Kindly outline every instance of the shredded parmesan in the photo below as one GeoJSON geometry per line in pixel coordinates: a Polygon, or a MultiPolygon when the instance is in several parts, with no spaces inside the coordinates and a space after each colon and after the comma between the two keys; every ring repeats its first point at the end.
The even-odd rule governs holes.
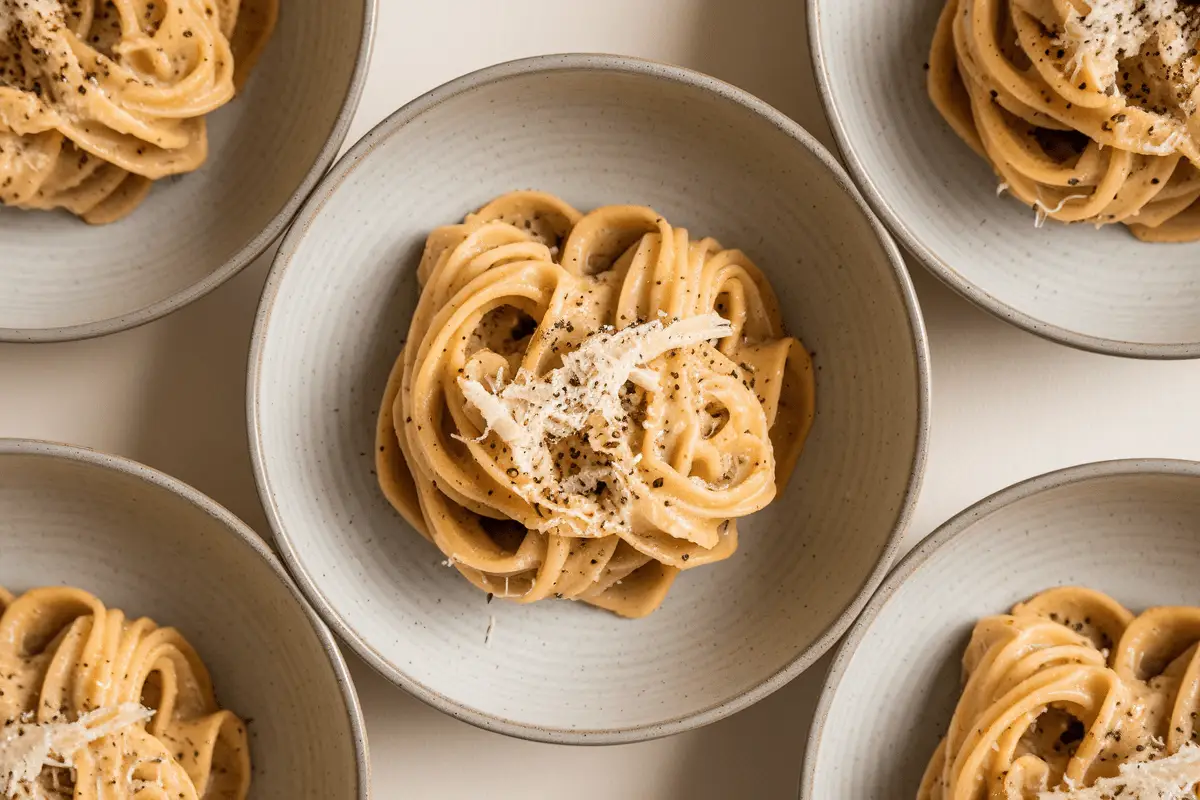
{"type": "Polygon", "coordinates": [[[575,351],[563,357],[561,366],[540,377],[523,369],[506,385],[499,374],[489,389],[482,381],[461,377],[457,381],[466,402],[478,412],[487,427],[508,445],[515,469],[529,480],[513,480],[514,490],[530,501],[552,507],[563,517],[573,517],[583,527],[622,525],[619,513],[602,522],[597,518],[606,516],[580,498],[605,486],[622,493],[637,461],[629,447],[626,434],[620,432],[627,410],[623,407],[622,391],[628,382],[649,391],[658,390],[659,374],[645,365],[665,353],[731,335],[731,323],[716,314],[705,314],[664,325],[658,320],[615,331],[607,327],[587,337],[575,351]],[[551,448],[558,440],[577,435],[605,443],[603,465],[593,467],[559,481],[556,476],[551,448]]]}
{"type": "Polygon", "coordinates": [[[28,798],[39,800],[44,794],[37,783],[43,767],[73,768],[73,756],[91,743],[151,718],[155,712],[136,703],[125,703],[117,706],[99,709],[80,716],[76,722],[18,722],[0,728],[0,795],[9,798],[28,798]]]}
{"type": "Polygon", "coordinates": [[[1075,48],[1073,63],[1076,73],[1082,68],[1084,58],[1090,56],[1099,73],[1114,82],[1118,69],[1118,59],[1137,56],[1151,39],[1158,41],[1157,53],[1168,67],[1177,64],[1190,48],[1187,16],[1179,7],[1178,0],[1092,0],[1087,14],[1073,12],[1065,22],[1065,42],[1075,48]]]}
{"type": "Polygon", "coordinates": [[[1077,199],[1087,199],[1089,196],[1085,194],[1073,194],[1065,197],[1060,200],[1058,204],[1051,208],[1044,205],[1040,199],[1034,201],[1035,217],[1035,227],[1040,228],[1044,225],[1045,221],[1049,216],[1062,210],[1068,202],[1077,199]]]}
{"type": "Polygon", "coordinates": [[[1099,779],[1090,788],[1069,788],[1039,793],[1039,800],[1111,800],[1116,797],[1125,800],[1194,800],[1195,794],[1193,789],[1200,780],[1200,747],[1189,742],[1173,755],[1152,761],[1126,763],[1120,764],[1118,776],[1099,779]]]}

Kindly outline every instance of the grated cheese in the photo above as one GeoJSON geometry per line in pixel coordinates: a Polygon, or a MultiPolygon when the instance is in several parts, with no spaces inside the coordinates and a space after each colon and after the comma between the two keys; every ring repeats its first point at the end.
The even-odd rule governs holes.
{"type": "Polygon", "coordinates": [[[1062,789],[1040,793],[1038,800],[1111,800],[1118,797],[1122,800],[1195,800],[1193,788],[1200,780],[1200,747],[1189,742],[1173,755],[1153,761],[1126,763],[1120,764],[1118,776],[1098,779],[1092,787],[1062,789]]]}
{"type": "Polygon", "coordinates": [[[1041,228],[1049,216],[1062,210],[1068,202],[1078,199],[1087,199],[1090,195],[1082,194],[1074,194],[1063,197],[1055,207],[1049,207],[1043,204],[1040,199],[1034,201],[1035,219],[1035,228],[1041,228]]]}
{"type": "Polygon", "coordinates": [[[19,722],[0,728],[0,795],[10,798],[28,798],[40,800],[44,795],[37,781],[44,767],[73,768],[73,755],[93,742],[151,718],[155,712],[136,703],[125,703],[117,706],[99,709],[80,716],[76,722],[19,722]]]}
{"type": "Polygon", "coordinates": [[[1178,0],[1092,0],[1088,14],[1073,12],[1065,22],[1065,41],[1075,47],[1073,61],[1076,72],[1081,68],[1084,57],[1090,55],[1099,73],[1114,82],[1118,69],[1118,59],[1136,56],[1151,39],[1157,39],[1157,51],[1163,62],[1169,66],[1177,65],[1190,48],[1187,16],[1179,7],[1178,0]]]}
{"type": "MultiPolygon", "coordinates": [[[[605,486],[618,493],[628,492],[627,482],[638,461],[628,446],[628,435],[619,433],[627,413],[622,404],[622,391],[628,381],[651,392],[658,389],[659,374],[644,366],[665,353],[731,335],[731,323],[714,313],[663,324],[657,320],[616,331],[607,327],[588,337],[575,351],[563,357],[561,366],[540,377],[523,369],[506,385],[502,374],[489,381],[491,390],[478,380],[458,378],[458,384],[466,401],[483,417],[487,432],[493,432],[509,446],[515,467],[530,481],[514,481],[514,490],[530,502],[542,504],[585,527],[618,528],[624,524],[621,510],[604,512],[580,498],[605,486]],[[612,444],[602,448],[611,460],[607,465],[590,467],[562,480],[556,478],[551,447],[559,440],[579,434],[612,444]]],[[[547,529],[558,522],[546,519],[547,529]]]]}

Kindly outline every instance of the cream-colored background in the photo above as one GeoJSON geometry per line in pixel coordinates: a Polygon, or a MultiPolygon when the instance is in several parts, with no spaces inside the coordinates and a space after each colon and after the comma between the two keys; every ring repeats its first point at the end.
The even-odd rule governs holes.
{"type": "MultiPolygon", "coordinates": [[[[1136,456],[1200,458],[1200,363],[1142,363],[1076,352],[1035,338],[983,315],[914,267],[931,339],[934,377],[933,429],[925,486],[907,544],[914,543],[963,506],[1017,480],[1059,467],[1092,460],[1136,456]]],[[[84,445],[135,458],[192,483],[267,535],[248,460],[244,416],[245,365],[252,320],[268,261],[261,260],[204,300],[161,321],[99,340],[69,344],[0,346],[0,436],[45,438],[84,445]]],[[[504,60],[549,52],[602,51],[654,58],[711,73],[763,97],[831,145],[810,68],[802,0],[382,0],[371,72],[350,142],[406,101],[462,73],[504,60]]],[[[380,798],[655,798],[791,798],[795,792],[812,710],[826,662],[755,707],[706,729],[647,744],[579,749],[517,741],[471,728],[419,703],[386,683],[348,654],[364,704],[371,743],[374,795],[380,798]]]]}

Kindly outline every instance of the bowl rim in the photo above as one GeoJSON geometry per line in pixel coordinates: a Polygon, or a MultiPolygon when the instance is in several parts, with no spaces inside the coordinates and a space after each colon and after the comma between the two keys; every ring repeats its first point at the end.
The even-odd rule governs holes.
{"type": "Polygon", "coordinates": [[[0,342],[27,343],[60,342],[95,338],[138,327],[163,317],[207,295],[240,272],[268,249],[288,228],[304,202],[330,167],[344,142],[356,113],[366,81],[373,48],[379,0],[361,0],[363,7],[363,22],[355,61],[347,91],[328,137],[308,170],[289,198],[260,231],[222,264],[203,278],[168,296],[135,310],[112,317],[62,326],[40,327],[0,327],[0,342]]]}
{"type": "Polygon", "coordinates": [[[247,417],[251,457],[258,489],[282,559],[317,612],[352,649],[387,680],[447,714],[481,728],[522,739],[557,744],[611,744],[644,741],[704,726],[752,705],[786,684],[827,652],[851,624],[887,572],[912,517],[924,474],[928,444],[930,397],[930,361],[926,332],[916,295],[899,250],[832,155],[799,124],[747,92],[697,71],[638,58],[595,53],[564,53],[508,61],[465,74],[416,98],[381,121],[346,153],[307,202],[279,248],[267,278],[255,321],[248,366],[247,417]],[[870,225],[893,274],[896,289],[905,308],[914,356],[917,390],[917,417],[913,457],[903,498],[878,559],[853,598],[813,642],[773,674],[736,696],[698,711],[657,722],[603,729],[552,728],[512,721],[469,707],[410,678],[400,666],[389,662],[330,603],[300,559],[282,521],[268,473],[259,422],[259,389],[265,345],[277,295],[291,260],[305,239],[311,224],[337,189],[382,141],[448,99],[481,86],[529,74],[548,74],[579,71],[598,71],[645,77],[701,89],[735,104],[770,123],[818,158],[870,225]]]}
{"type": "Polygon", "coordinates": [[[1175,476],[1200,478],[1200,461],[1164,458],[1132,458],[1091,462],[1050,471],[1012,484],[974,503],[951,517],[917,545],[899,562],[876,592],[849,632],[837,648],[824,682],[809,733],[798,793],[799,800],[813,800],[817,766],[816,756],[834,698],[843,680],[850,661],[884,607],[903,584],[938,551],[948,546],[977,522],[1006,507],[1054,489],[1104,478],[1139,475],[1175,476]]]}
{"type": "Polygon", "coordinates": [[[1133,342],[1087,334],[1041,320],[993,296],[974,283],[928,248],[906,223],[904,218],[883,195],[856,152],[848,126],[841,117],[838,101],[831,89],[831,78],[822,45],[821,22],[821,0],[811,0],[808,4],[807,19],[810,56],[822,103],[839,152],[855,182],[871,207],[903,245],[937,278],[956,293],[980,308],[1034,335],[1084,351],[1123,357],[1156,360],[1176,360],[1200,358],[1200,342],[1166,343],[1133,342]]]}
{"type": "Polygon", "coordinates": [[[264,562],[288,591],[306,617],[332,668],[345,708],[350,728],[356,764],[356,798],[366,800],[370,797],[371,773],[366,727],[361,706],[347,663],[330,631],[312,609],[284,567],[265,542],[244,522],[223,506],[183,481],[134,460],[80,446],[36,439],[0,438],[0,458],[16,455],[45,457],[84,465],[134,478],[144,484],[177,496],[218,522],[231,534],[231,541],[240,545],[264,562]]]}

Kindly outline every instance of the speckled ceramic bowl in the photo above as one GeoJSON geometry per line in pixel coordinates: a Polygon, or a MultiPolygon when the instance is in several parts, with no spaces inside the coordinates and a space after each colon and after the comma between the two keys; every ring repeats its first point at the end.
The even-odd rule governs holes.
{"type": "Polygon", "coordinates": [[[1138,241],[1121,226],[1065,225],[1051,221],[1036,229],[1034,212],[1010,197],[997,197],[998,180],[989,166],[956,136],[934,108],[926,93],[924,65],[944,0],[811,0],[808,5],[810,44],[825,107],[844,161],[870,204],[903,244],[945,283],[981,307],[1033,333],[1080,348],[1119,355],[1149,358],[1200,358],[1200,244],[1149,244],[1138,241]]]}
{"type": "Polygon", "coordinates": [[[905,559],[887,579],[840,648],[832,666],[811,733],[800,795],[806,800],[833,798],[914,798],[928,760],[948,726],[961,690],[961,657],[977,619],[1002,612],[1044,589],[1060,585],[1083,585],[1108,593],[1131,609],[1174,604],[1200,605],[1195,576],[1200,569],[1200,462],[1128,460],[1083,465],[1041,476],[1001,491],[950,520],[905,559]]]}
{"type": "Polygon", "coordinates": [[[445,85],[393,114],[352,149],[311,199],[281,246],[260,306],[250,365],[248,409],[255,471],[281,554],[318,611],[369,662],[391,680],[450,714],[500,732],[556,742],[622,742],[668,734],[707,723],[755,702],[807,668],[844,631],[886,569],[911,510],[924,461],[928,385],[926,345],[913,292],[895,249],[830,156],[790,119],[730,86],[685,70],[625,58],[575,55],[547,57],[499,65],[445,85]],[[417,293],[415,269],[426,235],[502,193],[526,186],[556,193],[582,208],[620,202],[649,204],[675,223],[749,251],[778,290],[788,326],[816,353],[818,418],[787,492],[740,527],[741,549],[732,560],[682,575],[662,608],[644,620],[630,622],[580,604],[550,601],[528,606],[492,602],[443,563],[445,557],[408,527],[381,496],[373,469],[374,425],[386,378],[407,332],[417,293]]]}
{"type": "Polygon", "coordinates": [[[74,585],[93,593],[107,605],[178,628],[195,647],[211,673],[221,702],[248,721],[253,769],[251,800],[296,800],[300,798],[362,800],[369,795],[369,779],[364,725],[347,668],[328,629],[318,620],[270,551],[244,523],[192,488],[136,462],[64,445],[0,438],[0,585],[16,593],[38,586],[74,585]]]}
{"type": "Polygon", "coordinates": [[[154,320],[212,291],[260,255],[280,235],[334,159],[346,135],[365,81],[375,20],[375,0],[283,0],[277,29],[242,94],[208,117],[209,158],[199,171],[157,182],[146,201],[126,219],[95,228],[64,212],[36,212],[0,207],[0,341],[36,342],[87,338],[126,329],[154,320]]]}

